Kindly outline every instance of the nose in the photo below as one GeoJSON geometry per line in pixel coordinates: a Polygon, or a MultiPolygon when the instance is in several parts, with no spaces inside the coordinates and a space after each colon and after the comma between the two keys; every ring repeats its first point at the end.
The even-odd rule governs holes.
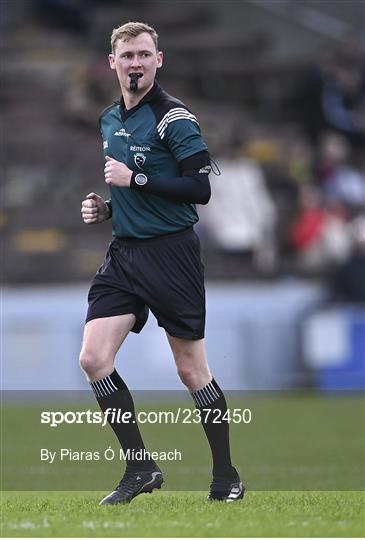
{"type": "Polygon", "coordinates": [[[133,56],[132,62],[131,66],[134,67],[140,67],[141,64],[139,58],[137,54],[133,56]]]}

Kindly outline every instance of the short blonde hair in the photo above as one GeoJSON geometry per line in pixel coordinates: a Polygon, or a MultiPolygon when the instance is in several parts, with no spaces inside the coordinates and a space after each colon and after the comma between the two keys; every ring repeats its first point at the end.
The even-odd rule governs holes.
{"type": "Polygon", "coordinates": [[[148,33],[151,37],[155,45],[157,52],[158,50],[158,35],[154,28],[144,23],[140,22],[128,22],[114,29],[111,36],[111,49],[113,54],[115,51],[116,42],[120,39],[123,41],[127,41],[131,38],[136,37],[142,33],[148,33]]]}

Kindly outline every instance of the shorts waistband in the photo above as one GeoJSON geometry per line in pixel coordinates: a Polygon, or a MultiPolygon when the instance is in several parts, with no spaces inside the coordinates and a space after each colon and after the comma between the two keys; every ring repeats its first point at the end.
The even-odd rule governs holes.
{"type": "Polygon", "coordinates": [[[177,238],[181,238],[194,231],[193,225],[189,227],[175,232],[166,234],[146,239],[133,238],[129,237],[114,237],[113,242],[120,246],[134,246],[149,245],[153,243],[170,241],[177,238]]]}

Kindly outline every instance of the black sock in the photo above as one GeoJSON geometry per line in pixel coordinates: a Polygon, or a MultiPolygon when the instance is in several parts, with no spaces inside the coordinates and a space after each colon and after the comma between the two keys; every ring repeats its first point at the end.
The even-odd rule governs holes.
{"type": "Polygon", "coordinates": [[[229,437],[229,422],[226,420],[221,420],[227,410],[226,400],[222,391],[214,379],[201,389],[191,393],[197,408],[201,410],[202,418],[202,424],[206,434],[211,449],[213,461],[213,476],[220,476],[236,478],[238,474],[231,463],[229,437]],[[206,413],[203,409],[210,409],[211,413],[206,413]],[[213,423],[215,417],[219,422],[213,423]],[[218,409],[220,412],[213,412],[218,409]]]}
{"type": "Polygon", "coordinates": [[[142,450],[146,450],[137,424],[133,399],[126,385],[115,369],[110,375],[96,381],[90,383],[100,407],[104,414],[107,409],[111,409],[107,417],[109,425],[112,427],[121,445],[125,454],[129,449],[131,452],[131,457],[126,459],[126,470],[147,470],[153,468],[154,462],[146,457],[142,460],[133,458],[133,451],[142,450]],[[114,408],[116,414],[119,410],[120,417],[124,413],[132,413],[128,423],[113,421],[112,413],[114,408]]]}

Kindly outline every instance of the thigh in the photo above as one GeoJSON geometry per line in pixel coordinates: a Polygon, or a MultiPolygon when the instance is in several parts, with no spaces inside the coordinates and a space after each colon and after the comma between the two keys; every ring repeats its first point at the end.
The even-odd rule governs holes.
{"type": "Polygon", "coordinates": [[[178,369],[182,368],[191,369],[192,371],[196,371],[209,373],[209,370],[204,339],[196,340],[188,340],[174,337],[166,333],[174,358],[176,365],[178,369]]]}

